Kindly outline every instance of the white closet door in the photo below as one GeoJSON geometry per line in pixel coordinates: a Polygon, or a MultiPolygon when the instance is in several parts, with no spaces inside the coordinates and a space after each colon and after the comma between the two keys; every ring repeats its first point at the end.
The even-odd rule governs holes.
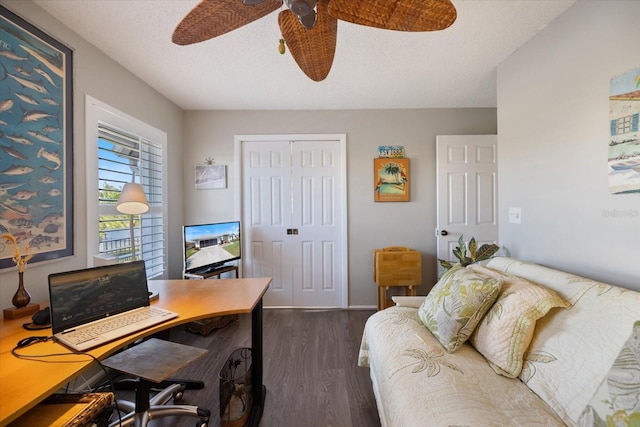
{"type": "Polygon", "coordinates": [[[293,141],[292,146],[292,228],[299,233],[292,238],[294,259],[293,266],[293,306],[339,306],[342,288],[340,273],[342,266],[343,255],[340,242],[339,210],[342,190],[339,182],[341,157],[339,143],[335,141],[293,141]]]}
{"type": "Polygon", "coordinates": [[[296,307],[346,307],[346,248],[344,230],[343,156],[341,141],[317,139],[275,140],[241,140],[242,166],[242,215],[244,238],[243,277],[272,277],[272,283],[263,300],[265,306],[296,307]]]}
{"type": "Polygon", "coordinates": [[[268,306],[291,306],[293,299],[293,289],[291,283],[292,258],[290,240],[287,230],[290,226],[291,216],[291,188],[290,143],[286,141],[260,141],[256,142],[245,142],[242,147],[243,165],[243,215],[242,226],[244,234],[243,241],[243,273],[244,277],[272,277],[272,283],[262,302],[268,306]]]}

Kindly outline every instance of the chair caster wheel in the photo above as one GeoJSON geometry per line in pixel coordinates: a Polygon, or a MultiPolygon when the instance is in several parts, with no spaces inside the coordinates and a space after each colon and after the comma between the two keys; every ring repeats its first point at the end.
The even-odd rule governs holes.
{"type": "Polygon", "coordinates": [[[196,427],[208,427],[208,423],[205,421],[199,421],[196,423],[196,427]]]}
{"type": "Polygon", "coordinates": [[[179,391],[173,394],[173,398],[175,401],[179,401],[182,400],[183,396],[183,392],[181,391],[179,391]]]}

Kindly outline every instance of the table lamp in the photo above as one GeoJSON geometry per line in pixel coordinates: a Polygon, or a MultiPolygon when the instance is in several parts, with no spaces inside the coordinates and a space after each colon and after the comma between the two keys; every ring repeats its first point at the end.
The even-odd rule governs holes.
{"type": "Polygon", "coordinates": [[[132,260],[136,260],[135,248],[134,225],[134,215],[143,214],[149,210],[149,205],[145,194],[142,185],[134,182],[126,183],[121,192],[116,206],[116,210],[121,213],[130,215],[130,232],[132,255],[132,260]]]}

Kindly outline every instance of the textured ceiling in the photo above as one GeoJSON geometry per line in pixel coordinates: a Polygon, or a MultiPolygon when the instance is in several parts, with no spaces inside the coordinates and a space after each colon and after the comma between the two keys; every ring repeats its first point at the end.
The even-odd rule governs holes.
{"type": "Polygon", "coordinates": [[[171,44],[171,34],[178,23],[199,2],[191,0],[33,0],[39,6],[185,110],[242,109],[344,109],[496,107],[496,66],[573,4],[575,0],[452,0],[458,11],[458,18],[450,28],[439,32],[407,33],[368,28],[340,21],[335,59],[329,76],[323,82],[314,82],[305,76],[289,54],[280,55],[277,48],[280,35],[276,12],[237,30],[190,47],[171,44]]]}

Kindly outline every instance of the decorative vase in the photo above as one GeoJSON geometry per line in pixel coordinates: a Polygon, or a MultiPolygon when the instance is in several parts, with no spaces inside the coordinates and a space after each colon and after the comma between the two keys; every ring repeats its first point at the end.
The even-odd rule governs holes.
{"type": "Polygon", "coordinates": [[[14,296],[13,295],[12,303],[16,308],[20,308],[24,307],[28,305],[31,299],[29,292],[25,289],[23,281],[23,272],[19,272],[19,284],[18,289],[14,296]]]}

